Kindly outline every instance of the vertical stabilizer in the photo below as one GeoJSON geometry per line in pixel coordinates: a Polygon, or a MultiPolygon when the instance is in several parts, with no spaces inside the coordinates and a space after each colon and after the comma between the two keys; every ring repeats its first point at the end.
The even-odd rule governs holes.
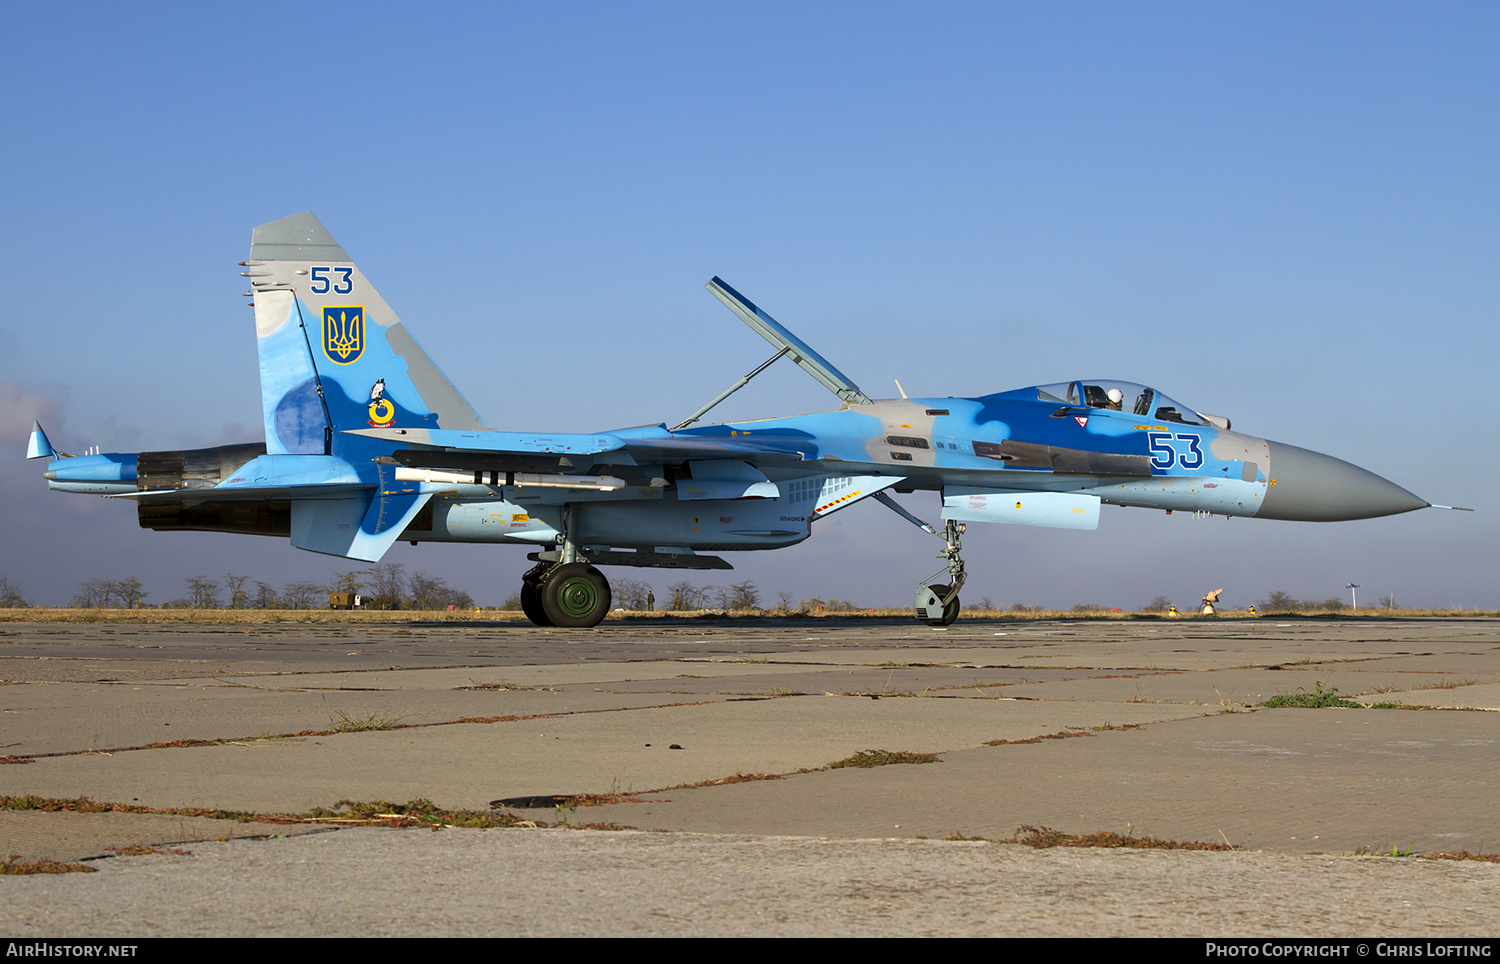
{"type": "Polygon", "coordinates": [[[345,442],[339,433],[347,429],[420,427],[486,431],[486,425],[415,341],[354,263],[310,211],[261,225],[253,230],[250,260],[244,263],[253,292],[268,454],[336,454],[345,442]]]}

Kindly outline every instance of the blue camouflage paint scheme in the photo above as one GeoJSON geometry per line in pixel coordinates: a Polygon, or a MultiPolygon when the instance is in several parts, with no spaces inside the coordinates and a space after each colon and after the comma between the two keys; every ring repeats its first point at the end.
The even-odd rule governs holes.
{"type": "MultiPolygon", "coordinates": [[[[1199,508],[1227,515],[1255,515],[1267,483],[1261,470],[1248,482],[1242,478],[1244,460],[1214,457],[1213,443],[1232,434],[1209,426],[1166,425],[1123,413],[1072,406],[1088,423],[1082,426],[1072,416],[1054,417],[1058,404],[1037,401],[1035,387],[969,399],[943,398],[883,400],[876,405],[897,404],[916,410],[947,410],[950,414],[934,417],[924,438],[932,447],[932,465],[902,466],[904,479],[921,489],[960,484],[1018,491],[1073,491],[1098,495],[1105,503],[1177,509],[1199,508]],[[975,452],[975,442],[997,445],[1012,440],[1078,451],[1137,456],[1150,465],[1148,472],[1125,479],[1110,475],[1058,472],[1042,466],[1008,469],[975,452]],[[1174,471],[1150,462],[1154,429],[1175,437],[1169,444],[1182,455],[1191,450],[1200,454],[1189,471],[1174,471]],[[1168,480],[1167,486],[1145,480],[1168,480]]],[[[894,462],[868,459],[871,445],[888,435],[880,419],[853,409],[842,411],[683,430],[683,436],[744,439],[805,450],[809,459],[837,459],[841,469],[852,472],[892,472],[894,462]]]]}
{"type": "MultiPolygon", "coordinates": [[[[50,487],[131,497],[142,505],[228,504],[239,500],[289,504],[291,543],[307,550],[377,561],[395,539],[552,544],[563,529],[563,506],[573,506],[582,541],[594,547],[676,551],[776,548],[807,539],[812,521],[891,487],[944,491],[943,518],[1092,528],[1099,503],[1308,520],[1375,517],[1428,504],[1357,466],[1222,427],[1153,390],[1119,381],[1079,380],[967,398],[868,399],[850,384],[840,411],[671,430],[662,424],[585,435],[490,432],[400,325],[371,285],[309,212],[257,227],[247,273],[254,288],[266,453],[225,469],[208,487],[147,490],[132,455],[57,456],[37,426],[30,451],[50,460],[47,475],[50,487]],[[613,479],[624,484],[610,490],[509,483],[507,471],[613,479]],[[1115,409],[1110,387],[1135,400],[1138,412],[1115,409]],[[436,479],[396,477],[412,467],[449,473],[436,479]],[[737,498],[700,498],[703,493],[744,493],[737,498]]],[[[755,306],[742,303],[774,331],[785,331],[755,306]]],[[[847,380],[829,365],[822,370],[837,384],[847,380]]]]}
{"type": "Polygon", "coordinates": [[[351,463],[388,453],[391,446],[371,446],[368,439],[341,434],[345,430],[370,426],[369,398],[372,384],[384,381],[382,399],[394,409],[386,425],[393,427],[438,427],[437,421],[406,374],[406,363],[398,359],[386,339],[385,329],[378,327],[372,332],[363,324],[360,351],[345,364],[318,366],[308,350],[310,339],[304,319],[319,316],[300,298],[290,302],[285,316],[270,333],[259,337],[263,398],[266,404],[266,435],[269,453],[278,454],[324,454],[326,425],[332,421],[331,454],[345,455],[351,463]]]}

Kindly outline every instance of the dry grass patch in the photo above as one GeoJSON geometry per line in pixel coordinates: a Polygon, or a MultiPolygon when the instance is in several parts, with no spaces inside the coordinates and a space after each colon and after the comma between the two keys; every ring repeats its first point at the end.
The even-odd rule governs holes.
{"type": "Polygon", "coordinates": [[[1088,834],[1069,834],[1043,826],[1023,825],[1017,829],[1016,836],[1008,842],[1019,843],[1038,849],[1057,847],[1073,847],[1213,851],[1236,851],[1240,847],[1227,843],[1213,843],[1194,841],[1180,841],[1164,840],[1149,836],[1137,837],[1129,833],[1122,835],[1107,831],[1088,834]]]}
{"type": "Polygon", "coordinates": [[[938,754],[903,751],[892,751],[881,749],[863,750],[842,760],[831,763],[819,769],[826,770],[849,767],[862,768],[870,768],[889,765],[906,764],[921,764],[942,762],[938,754]]]}
{"type": "Polygon", "coordinates": [[[34,861],[25,861],[18,855],[11,855],[8,859],[0,860],[0,875],[62,874],[67,873],[95,873],[97,868],[79,863],[64,863],[48,859],[41,859],[34,861]]]}

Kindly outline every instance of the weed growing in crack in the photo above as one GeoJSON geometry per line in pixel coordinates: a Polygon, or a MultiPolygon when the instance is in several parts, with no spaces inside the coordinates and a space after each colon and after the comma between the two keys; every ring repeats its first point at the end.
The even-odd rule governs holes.
{"type": "Polygon", "coordinates": [[[386,713],[373,713],[363,718],[352,716],[342,711],[338,711],[335,719],[331,722],[330,726],[333,731],[341,733],[390,730],[396,728],[400,722],[400,718],[393,717],[386,713]]]}
{"type": "Polygon", "coordinates": [[[1317,682],[1314,693],[1299,692],[1295,694],[1280,694],[1258,705],[1268,708],[1328,708],[1332,707],[1349,708],[1363,708],[1362,704],[1338,696],[1337,688],[1324,688],[1323,682],[1317,682]]]}
{"type": "Polygon", "coordinates": [[[937,754],[902,751],[891,751],[880,749],[872,749],[859,752],[845,759],[827,765],[821,769],[832,769],[849,767],[868,768],[898,764],[920,764],[942,762],[937,754]]]}

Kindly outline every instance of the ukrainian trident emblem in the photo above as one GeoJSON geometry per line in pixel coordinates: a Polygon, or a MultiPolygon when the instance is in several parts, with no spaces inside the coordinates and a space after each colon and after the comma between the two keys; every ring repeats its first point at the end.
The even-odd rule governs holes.
{"type": "Polygon", "coordinates": [[[362,354],[365,342],[363,306],[324,306],[323,311],[323,341],[326,355],[337,364],[347,365],[355,362],[362,354]]]}

